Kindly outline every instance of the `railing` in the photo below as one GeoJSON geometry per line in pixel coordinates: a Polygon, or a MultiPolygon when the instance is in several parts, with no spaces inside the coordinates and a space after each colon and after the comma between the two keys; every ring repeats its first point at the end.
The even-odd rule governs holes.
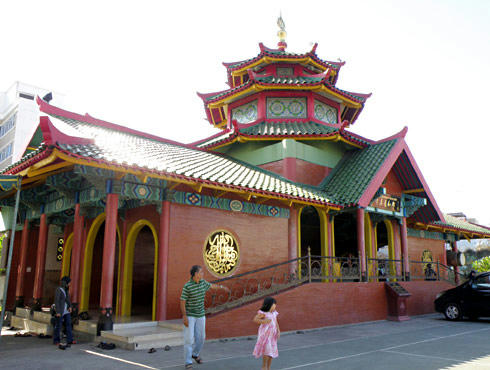
{"type": "Polygon", "coordinates": [[[211,314],[220,311],[240,306],[245,303],[276,293],[307,282],[311,282],[311,269],[312,265],[311,260],[311,256],[306,256],[284,262],[223,279],[213,281],[213,283],[223,285],[228,288],[228,292],[224,290],[214,291],[211,295],[207,295],[205,304],[207,314],[211,314]]]}
{"type": "Polygon", "coordinates": [[[457,282],[462,282],[466,280],[465,275],[455,271],[449,267],[439,262],[415,261],[409,260],[410,268],[410,280],[442,281],[446,281],[454,285],[457,285],[457,282]]]}
{"type": "MultiPolygon", "coordinates": [[[[244,304],[306,283],[317,282],[359,282],[406,281],[408,275],[404,270],[403,260],[366,258],[366,270],[363,278],[359,257],[336,257],[311,255],[309,252],[306,256],[214,281],[212,283],[224,285],[228,290],[211,291],[206,297],[206,313],[210,314],[240,306],[244,304]]],[[[456,274],[454,270],[438,262],[409,261],[410,280],[443,280],[456,285],[456,274]]],[[[459,281],[464,281],[464,275],[458,274],[459,281]]]]}
{"type": "Polygon", "coordinates": [[[384,281],[405,280],[405,275],[403,269],[403,261],[394,259],[381,259],[367,258],[366,269],[367,277],[368,281],[384,281]]]}

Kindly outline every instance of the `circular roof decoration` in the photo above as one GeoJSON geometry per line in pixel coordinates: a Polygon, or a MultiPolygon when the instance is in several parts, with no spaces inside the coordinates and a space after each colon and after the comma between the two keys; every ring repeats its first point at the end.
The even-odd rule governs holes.
{"type": "Polygon", "coordinates": [[[232,274],[238,265],[239,257],[239,247],[236,240],[232,234],[225,230],[218,230],[213,232],[207,237],[203,251],[203,257],[207,268],[212,274],[218,277],[224,277],[232,274]]]}

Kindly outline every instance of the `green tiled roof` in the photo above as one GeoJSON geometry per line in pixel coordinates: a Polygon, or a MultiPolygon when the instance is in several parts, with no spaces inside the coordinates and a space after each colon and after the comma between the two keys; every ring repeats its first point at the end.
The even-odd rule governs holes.
{"type": "Polygon", "coordinates": [[[328,177],[319,187],[323,189],[331,198],[340,204],[347,205],[357,203],[367,188],[379,169],[386,159],[398,139],[393,140],[371,145],[365,148],[346,153],[343,158],[328,177]]]}
{"type": "Polygon", "coordinates": [[[195,147],[200,148],[204,148],[209,146],[215,144],[225,141],[226,141],[231,138],[235,135],[235,131],[225,131],[220,135],[207,140],[201,141],[200,143],[196,144],[195,143],[195,147]]]}
{"type": "Polygon", "coordinates": [[[245,88],[252,85],[252,81],[248,81],[245,83],[225,91],[220,92],[215,94],[216,95],[211,95],[205,98],[206,102],[209,102],[218,98],[230,95],[245,88]]]}
{"type": "Polygon", "coordinates": [[[285,77],[265,76],[267,77],[256,76],[255,79],[256,80],[263,83],[274,84],[289,84],[293,85],[304,84],[315,84],[320,82],[324,79],[323,75],[322,77],[296,76],[292,77],[285,77]]]}
{"type": "Polygon", "coordinates": [[[3,173],[15,167],[21,163],[25,162],[30,159],[34,157],[42,152],[47,149],[46,145],[42,144],[39,147],[32,151],[24,155],[20,161],[13,163],[7,167],[2,170],[1,173],[3,173]]]}
{"type": "Polygon", "coordinates": [[[240,132],[244,134],[262,136],[266,135],[269,136],[290,136],[313,135],[318,135],[329,134],[338,131],[338,128],[323,125],[313,122],[272,122],[264,121],[253,126],[240,129],[240,132]]]}
{"type": "Polygon", "coordinates": [[[485,234],[490,235],[490,227],[486,227],[478,225],[450,215],[444,213],[444,217],[446,222],[444,223],[440,221],[434,222],[435,225],[442,226],[447,226],[465,231],[467,231],[481,234],[485,234]]]}
{"type": "Polygon", "coordinates": [[[300,198],[316,202],[329,203],[328,195],[321,190],[313,187],[292,182],[278,175],[260,168],[231,158],[224,155],[195,149],[174,143],[149,138],[122,130],[117,130],[59,116],[52,116],[52,121],[58,130],[71,136],[94,139],[94,144],[66,144],[58,141],[57,145],[61,150],[78,157],[118,166],[138,168],[144,171],[162,173],[200,182],[211,182],[224,185],[244,188],[249,191],[264,191],[276,194],[280,196],[300,198]]]}
{"type": "MultiPolygon", "coordinates": [[[[339,129],[334,127],[321,124],[314,122],[289,121],[285,122],[277,121],[272,122],[268,121],[263,121],[254,125],[239,129],[240,134],[251,136],[277,136],[281,137],[286,136],[323,135],[327,135],[335,133],[339,131],[339,129]]],[[[205,148],[228,140],[237,134],[233,131],[225,131],[223,134],[203,141],[195,145],[198,148],[205,148]]],[[[362,138],[347,131],[343,131],[343,136],[349,140],[359,143],[361,145],[369,145],[369,142],[362,138]]]]}

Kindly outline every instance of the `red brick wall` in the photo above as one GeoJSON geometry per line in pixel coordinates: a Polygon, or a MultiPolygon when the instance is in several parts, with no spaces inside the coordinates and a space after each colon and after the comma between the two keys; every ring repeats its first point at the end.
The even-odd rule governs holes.
{"type": "MultiPolygon", "coordinates": [[[[282,331],[288,331],[368,321],[385,319],[387,314],[386,303],[386,296],[383,283],[312,283],[276,295],[278,316],[278,321],[282,331]]],[[[207,338],[214,338],[253,335],[257,333],[258,326],[251,321],[261,305],[261,300],[212,317],[207,318],[207,338]]]]}
{"type": "Polygon", "coordinates": [[[238,242],[241,254],[239,265],[233,274],[237,274],[287,260],[288,254],[288,219],[252,215],[248,214],[175,204],[171,204],[170,213],[169,266],[168,275],[168,318],[173,319],[181,316],[179,305],[182,287],[189,278],[189,271],[192,265],[197,264],[204,266],[205,279],[209,281],[217,279],[206,269],[203,258],[203,249],[206,238],[212,232],[218,229],[226,229],[234,235],[238,242]]]}
{"type": "Polygon", "coordinates": [[[284,167],[283,160],[281,160],[277,161],[271,162],[258,166],[269,171],[273,172],[282,176],[284,176],[284,167]]]}
{"type": "MultiPolygon", "coordinates": [[[[384,283],[311,283],[276,295],[279,325],[282,331],[289,331],[386,319],[388,311],[387,300],[384,283]]],[[[206,325],[206,335],[208,339],[252,335],[257,334],[258,326],[251,321],[261,305],[261,300],[214,316],[208,317],[206,325]]],[[[415,315],[425,314],[434,312],[433,302],[437,293],[453,286],[443,282],[435,282],[416,281],[400,283],[412,294],[408,301],[408,315],[415,315]]]]}
{"type": "Polygon", "coordinates": [[[387,194],[401,196],[403,190],[396,176],[393,172],[394,171],[390,171],[386,177],[385,179],[385,183],[387,194]]]}
{"type": "MultiPolygon", "coordinates": [[[[24,283],[24,300],[26,304],[30,302],[32,298],[34,281],[36,262],[36,258],[38,238],[38,228],[31,228],[30,227],[26,263],[26,268],[31,268],[30,272],[25,272],[24,283]]],[[[11,310],[15,302],[15,295],[18,271],[18,267],[20,255],[20,247],[22,235],[22,231],[16,232],[14,243],[14,250],[12,258],[11,267],[7,297],[7,308],[11,310]]],[[[4,246],[9,249],[9,243],[4,246]]]]}
{"type": "Polygon", "coordinates": [[[443,281],[411,281],[409,282],[402,282],[400,283],[405,289],[411,293],[411,297],[407,300],[408,315],[420,315],[434,312],[434,301],[437,293],[455,287],[452,285],[443,281]]]}
{"type": "MultiPolygon", "coordinates": [[[[303,183],[312,185],[316,185],[320,184],[325,177],[331,172],[331,168],[315,164],[299,159],[295,159],[295,178],[290,179],[290,180],[303,183]]],[[[286,176],[285,165],[285,160],[281,160],[261,165],[260,167],[272,172],[276,173],[282,176],[286,176]]]]}
{"type": "Polygon", "coordinates": [[[421,261],[422,257],[422,252],[427,249],[431,251],[433,256],[434,261],[439,261],[443,262],[445,253],[445,244],[443,240],[438,240],[428,239],[413,237],[408,237],[408,242],[409,256],[411,260],[421,261]]]}
{"type": "Polygon", "coordinates": [[[298,159],[296,159],[296,181],[299,182],[312,185],[317,185],[321,183],[324,178],[328,175],[331,170],[331,168],[311,163],[298,159]]]}

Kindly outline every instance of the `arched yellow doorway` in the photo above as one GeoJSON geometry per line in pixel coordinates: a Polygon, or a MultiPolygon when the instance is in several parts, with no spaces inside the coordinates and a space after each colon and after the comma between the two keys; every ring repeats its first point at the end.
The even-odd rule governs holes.
{"type": "Polygon", "coordinates": [[[141,219],[134,223],[128,232],[125,247],[125,254],[123,280],[122,303],[122,308],[121,312],[122,316],[131,316],[133,274],[134,258],[135,246],[138,235],[142,229],[146,226],[150,229],[153,236],[154,244],[154,260],[153,283],[152,315],[152,320],[155,320],[156,314],[156,300],[158,261],[158,238],[156,229],[151,222],[145,219],[141,219]]]}
{"type": "Polygon", "coordinates": [[[65,241],[64,244],[63,254],[62,265],[61,274],[60,278],[65,276],[69,276],[70,272],[71,260],[71,255],[73,243],[73,232],[72,232],[65,241]]]}
{"type": "MultiPolygon", "coordinates": [[[[394,231],[392,222],[388,219],[384,219],[383,221],[377,223],[375,227],[375,250],[377,251],[379,247],[380,238],[378,238],[378,227],[381,222],[385,226],[386,230],[386,241],[388,248],[388,254],[387,259],[391,260],[389,265],[390,271],[393,275],[395,272],[395,262],[393,262],[395,259],[395,252],[394,231]]],[[[378,258],[377,254],[374,258],[378,258]]]]}
{"type": "Polygon", "coordinates": [[[300,209],[298,213],[298,257],[306,256],[308,246],[311,246],[311,255],[319,255],[326,256],[328,253],[328,241],[327,218],[325,211],[316,207],[308,206],[300,209]],[[310,222],[309,227],[315,227],[315,232],[319,233],[312,241],[313,243],[317,242],[316,247],[307,243],[304,237],[305,230],[303,230],[304,224],[304,216],[306,212],[309,212],[309,216],[310,222]]]}
{"type": "MultiPolygon", "coordinates": [[[[89,303],[92,268],[92,264],[94,243],[101,226],[105,221],[106,216],[104,212],[95,218],[91,225],[88,233],[85,247],[83,272],[80,305],[80,312],[88,311],[89,303]]],[[[119,257],[118,260],[119,261],[117,269],[117,285],[118,287],[117,292],[119,292],[121,249],[121,237],[119,228],[117,225],[117,233],[118,241],[117,245],[118,249],[117,253],[119,257]]],[[[119,301],[118,296],[115,302],[119,301]]],[[[115,312],[120,311],[116,308],[115,312]]]]}

